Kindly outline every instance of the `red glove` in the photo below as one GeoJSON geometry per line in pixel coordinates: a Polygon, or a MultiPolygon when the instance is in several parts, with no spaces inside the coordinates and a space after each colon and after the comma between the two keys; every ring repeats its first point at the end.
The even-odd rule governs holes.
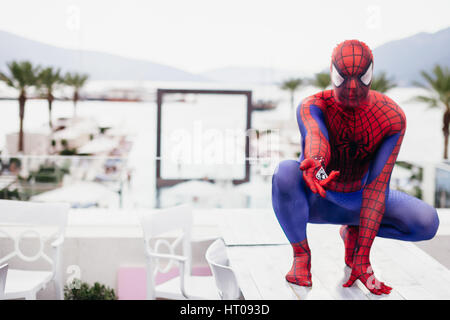
{"type": "Polygon", "coordinates": [[[328,184],[339,176],[339,171],[332,171],[328,177],[326,175],[325,170],[322,165],[322,161],[319,159],[315,159],[309,158],[302,161],[299,168],[303,171],[303,178],[306,184],[311,190],[314,193],[318,193],[325,198],[326,192],[324,189],[328,184]],[[322,177],[322,179],[318,179],[322,177]]]}

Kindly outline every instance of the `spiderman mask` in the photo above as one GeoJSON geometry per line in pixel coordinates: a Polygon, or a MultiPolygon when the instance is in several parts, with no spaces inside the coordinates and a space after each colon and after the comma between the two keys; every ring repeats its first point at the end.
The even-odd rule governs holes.
{"type": "Polygon", "coordinates": [[[330,68],[331,74],[331,81],[333,86],[335,98],[339,104],[345,107],[356,107],[363,104],[368,95],[372,81],[373,67],[373,58],[372,53],[366,44],[357,40],[348,40],[339,44],[334,50],[332,54],[332,59],[330,68]]]}

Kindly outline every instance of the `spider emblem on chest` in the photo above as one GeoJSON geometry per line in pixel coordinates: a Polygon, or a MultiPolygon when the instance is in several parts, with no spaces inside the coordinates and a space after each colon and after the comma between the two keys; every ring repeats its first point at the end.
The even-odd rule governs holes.
{"type": "Polygon", "coordinates": [[[364,159],[370,156],[373,144],[369,140],[369,129],[356,131],[349,128],[344,128],[336,135],[335,144],[338,151],[347,159],[364,159]]]}

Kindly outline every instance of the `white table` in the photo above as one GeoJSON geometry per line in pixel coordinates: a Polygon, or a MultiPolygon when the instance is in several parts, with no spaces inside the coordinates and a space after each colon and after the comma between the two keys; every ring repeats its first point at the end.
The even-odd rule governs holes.
{"type": "Polygon", "coordinates": [[[376,276],[394,288],[390,295],[377,296],[370,293],[359,281],[352,288],[343,288],[342,284],[348,279],[350,270],[344,263],[344,246],[338,231],[340,226],[308,224],[308,237],[312,255],[312,288],[301,287],[287,283],[284,277],[290,268],[292,261],[292,250],[271,210],[227,210],[221,219],[220,226],[227,248],[230,264],[235,273],[245,299],[450,299],[450,271],[412,243],[376,237],[372,250],[371,259],[376,276]]]}

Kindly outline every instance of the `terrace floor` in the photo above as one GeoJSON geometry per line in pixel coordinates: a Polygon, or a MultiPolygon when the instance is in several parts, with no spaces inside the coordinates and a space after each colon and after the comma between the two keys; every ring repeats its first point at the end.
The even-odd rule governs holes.
{"type": "MultiPolygon", "coordinates": [[[[450,299],[450,274],[448,263],[450,258],[448,242],[450,238],[450,210],[439,210],[441,224],[436,237],[430,241],[412,243],[380,238],[376,238],[372,254],[372,261],[377,277],[394,288],[390,296],[377,297],[371,294],[360,284],[351,288],[342,288],[342,284],[348,276],[349,269],[343,265],[344,248],[338,233],[338,226],[309,224],[308,229],[309,242],[312,252],[313,289],[309,289],[292,286],[284,280],[284,275],[290,268],[292,256],[291,249],[271,209],[198,209],[194,211],[193,240],[193,265],[206,266],[204,255],[206,248],[217,238],[222,237],[225,241],[231,265],[235,271],[242,291],[246,299],[431,299],[450,299]]],[[[143,268],[145,264],[142,234],[137,214],[140,210],[80,209],[72,209],[69,213],[69,217],[63,253],[63,270],[66,270],[65,279],[69,278],[71,267],[78,266],[82,280],[91,283],[98,281],[117,290],[117,279],[120,268],[136,267],[143,268]]],[[[52,285],[38,294],[38,299],[53,299],[52,285]]]]}
{"type": "Polygon", "coordinates": [[[441,212],[441,229],[433,244],[428,241],[414,243],[376,237],[371,255],[372,266],[378,279],[393,287],[390,295],[377,296],[370,293],[359,281],[350,288],[343,288],[342,284],[349,278],[350,270],[344,263],[344,246],[338,231],[340,226],[308,224],[308,239],[312,254],[312,266],[313,284],[312,288],[301,287],[287,283],[284,278],[292,263],[292,251],[274,217],[268,212],[235,211],[223,216],[221,222],[221,230],[226,244],[231,266],[234,270],[245,299],[400,299],[450,299],[450,270],[426,252],[418,247],[424,247],[435,256],[447,262],[448,249],[440,244],[440,237],[449,238],[442,233],[447,233],[450,215],[441,212]]]}

